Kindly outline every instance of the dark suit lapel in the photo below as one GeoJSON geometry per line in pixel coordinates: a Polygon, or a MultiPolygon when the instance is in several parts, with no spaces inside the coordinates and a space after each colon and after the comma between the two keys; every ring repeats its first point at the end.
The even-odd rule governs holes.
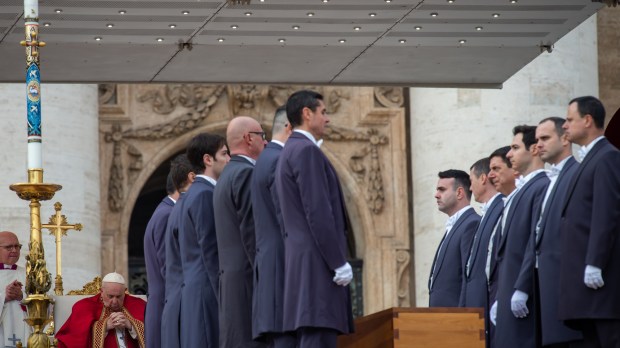
{"type": "Polygon", "coordinates": [[[536,243],[537,247],[542,237],[549,215],[548,213],[552,206],[555,198],[556,193],[565,183],[566,178],[566,174],[572,166],[577,165],[577,161],[572,157],[567,160],[567,161],[559,174],[556,182],[552,190],[542,211],[543,215],[542,215],[539,228],[539,232],[537,235],[536,243]]]}
{"type": "Polygon", "coordinates": [[[464,212],[461,216],[456,222],[448,234],[445,238],[443,245],[437,256],[437,264],[434,276],[436,276],[440,271],[448,249],[451,241],[458,230],[463,223],[470,215],[475,213],[471,208],[464,212]]]}
{"type": "Polygon", "coordinates": [[[480,223],[475,235],[472,249],[471,250],[470,259],[468,263],[469,265],[466,276],[469,277],[471,272],[471,268],[475,263],[482,238],[485,230],[497,211],[503,203],[502,199],[502,195],[498,195],[494,200],[492,204],[486,212],[480,223]]]}
{"type": "Polygon", "coordinates": [[[175,204],[175,202],[168,196],[167,196],[161,201],[170,206],[174,206],[175,204]]]}
{"type": "Polygon", "coordinates": [[[563,216],[568,203],[574,191],[574,189],[579,178],[583,171],[595,156],[599,150],[603,148],[606,144],[610,144],[609,143],[606,138],[603,138],[594,145],[594,146],[588,153],[582,162],[580,163],[576,173],[575,173],[567,190],[567,194],[566,198],[562,207],[562,216],[563,216]]]}

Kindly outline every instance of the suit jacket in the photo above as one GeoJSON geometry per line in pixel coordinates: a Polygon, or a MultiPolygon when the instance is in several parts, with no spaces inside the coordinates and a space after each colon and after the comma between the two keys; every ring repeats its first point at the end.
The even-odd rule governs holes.
{"type": "Polygon", "coordinates": [[[289,138],[282,152],[277,166],[275,183],[283,219],[285,252],[284,321],[284,330],[292,331],[302,327],[315,327],[335,329],[341,333],[353,333],[353,322],[349,287],[342,287],[333,282],[334,270],[346,264],[347,248],[345,208],[342,190],[333,166],[319,148],[303,134],[294,132],[289,138]]]}
{"type": "Polygon", "coordinates": [[[456,222],[448,234],[444,236],[436,252],[431,268],[431,273],[428,284],[430,298],[429,303],[429,307],[457,307],[459,303],[463,279],[463,275],[472,243],[473,237],[480,222],[480,217],[472,207],[463,213],[456,222]]]}
{"type": "Polygon", "coordinates": [[[203,177],[196,177],[181,203],[182,204],[179,231],[179,244],[183,274],[183,286],[181,292],[181,347],[218,347],[219,337],[217,291],[219,265],[218,260],[218,248],[215,233],[213,190],[214,186],[203,177]]]}
{"type": "Polygon", "coordinates": [[[253,337],[256,338],[265,333],[274,332],[283,332],[283,319],[284,263],[284,243],[281,228],[281,214],[274,182],[276,167],[283,147],[270,141],[260,155],[255,166],[251,183],[251,193],[254,221],[255,225],[256,253],[254,264],[254,275],[253,282],[254,290],[252,302],[252,326],[253,337]]]}
{"type": "Polygon", "coordinates": [[[620,276],[620,203],[620,151],[610,144],[607,139],[602,139],[594,145],[577,170],[567,191],[567,197],[562,209],[561,220],[562,231],[560,285],[561,291],[559,297],[559,318],[566,320],[591,319],[620,319],[620,276]],[[583,281],[585,265],[590,265],[601,268],[605,285],[595,291],[586,287],[583,281]]]}
{"type": "Polygon", "coordinates": [[[527,245],[534,231],[539,216],[540,206],[544,197],[549,180],[545,172],[540,172],[528,181],[515,195],[506,216],[506,222],[496,250],[496,254],[498,278],[496,299],[498,303],[497,312],[497,324],[494,338],[497,347],[508,348],[527,348],[536,346],[535,333],[535,316],[533,282],[534,269],[529,267],[527,272],[522,272],[527,245]],[[516,289],[529,294],[527,304],[530,314],[524,318],[516,318],[511,311],[511,298],[516,289]]]}
{"type": "Polygon", "coordinates": [[[148,301],[146,306],[145,321],[145,331],[147,347],[158,348],[161,346],[160,337],[161,337],[160,330],[161,318],[164,302],[164,288],[165,284],[164,280],[165,270],[165,247],[164,238],[168,219],[174,205],[173,200],[169,197],[165,197],[162,201],[156,208],[146,227],[143,244],[148,286],[148,301]]]}
{"type": "Polygon", "coordinates": [[[179,231],[182,206],[182,202],[186,193],[182,193],[169,216],[164,239],[166,255],[165,258],[165,298],[161,318],[161,347],[172,348],[180,348],[180,317],[181,295],[183,284],[183,272],[179,241],[179,231]]]}
{"type": "Polygon", "coordinates": [[[486,273],[486,265],[489,241],[494,228],[503,210],[503,195],[496,196],[483,217],[475,233],[472,247],[468,256],[469,264],[469,269],[465,268],[463,276],[464,280],[460,299],[459,306],[466,307],[479,307],[488,308],[488,283],[486,273]]]}
{"type": "Polygon", "coordinates": [[[214,207],[216,232],[219,255],[220,276],[219,305],[220,347],[251,347],[259,344],[252,340],[252,318],[253,266],[256,249],[255,245],[254,224],[250,192],[250,186],[254,165],[241,156],[233,155],[221,174],[214,192],[214,201],[218,203],[214,207]]]}

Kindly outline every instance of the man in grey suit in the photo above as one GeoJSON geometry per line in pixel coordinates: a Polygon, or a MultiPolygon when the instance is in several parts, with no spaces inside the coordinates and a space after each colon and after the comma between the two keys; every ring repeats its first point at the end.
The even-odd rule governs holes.
{"type": "Polygon", "coordinates": [[[564,127],[569,141],[582,146],[579,152],[582,162],[568,187],[566,200],[562,207],[561,220],[562,239],[561,248],[560,292],[559,299],[559,317],[572,326],[581,328],[587,347],[620,347],[620,269],[620,151],[611,144],[604,136],[605,110],[601,102],[593,96],[578,97],[570,101],[564,127]]]}
{"type": "Polygon", "coordinates": [[[536,126],[521,125],[513,128],[514,136],[507,157],[511,162],[512,168],[520,174],[516,184],[517,189],[507,197],[501,223],[501,229],[496,233],[497,291],[495,302],[497,317],[494,339],[497,347],[508,348],[533,348],[539,346],[535,318],[533,305],[536,305],[532,283],[534,270],[525,263],[525,251],[532,235],[539,215],[539,208],[549,181],[543,169],[544,165],[538,154],[535,135],[536,126]]]}
{"type": "Polygon", "coordinates": [[[578,167],[578,162],[573,158],[571,144],[567,139],[562,126],[566,120],[559,117],[550,117],[542,120],[537,126],[536,133],[537,145],[540,157],[544,162],[551,165],[550,170],[546,172],[550,180],[540,210],[540,216],[537,222],[535,232],[531,237],[525,256],[523,271],[528,272],[534,270],[534,289],[538,296],[537,315],[540,319],[540,324],[536,326],[541,330],[542,346],[555,348],[579,346],[582,336],[580,332],[569,328],[558,318],[558,297],[560,293],[559,282],[561,229],[560,231],[561,207],[565,200],[568,186],[578,167]]]}
{"type": "Polygon", "coordinates": [[[180,213],[182,209],[182,202],[185,195],[195,178],[194,168],[189,161],[186,154],[180,154],[171,163],[171,170],[170,172],[174,186],[181,193],[169,216],[164,237],[165,249],[165,262],[164,275],[165,285],[163,310],[159,321],[158,332],[161,338],[161,347],[172,348],[180,348],[180,315],[181,293],[183,282],[183,276],[182,261],[180,253],[179,240],[179,225],[180,213]]]}
{"type": "Polygon", "coordinates": [[[217,180],[230,159],[224,138],[218,135],[203,133],[193,138],[188,145],[186,153],[197,174],[195,179],[182,201],[182,206],[179,229],[179,244],[183,273],[183,282],[181,294],[181,304],[180,337],[181,347],[218,347],[219,338],[217,297],[218,293],[218,249],[215,232],[214,209],[213,193],[217,180]]]}
{"type": "Polygon", "coordinates": [[[238,116],[231,120],[227,128],[226,137],[231,155],[230,161],[222,173],[214,192],[215,229],[219,254],[220,279],[219,306],[220,348],[236,348],[261,347],[260,343],[252,340],[252,314],[253,268],[256,249],[255,244],[254,223],[250,193],[251,187],[251,179],[255,162],[265,145],[265,133],[257,121],[247,116],[238,116]]]}
{"type": "Polygon", "coordinates": [[[439,210],[449,216],[445,226],[445,232],[439,245],[434,258],[428,283],[430,307],[458,307],[463,280],[463,276],[472,243],[473,237],[480,222],[480,217],[469,204],[471,196],[469,175],[464,171],[452,169],[440,172],[435,195],[439,210]]]}
{"type": "Polygon", "coordinates": [[[254,267],[254,292],[252,302],[252,328],[253,338],[267,343],[269,347],[282,348],[295,348],[296,341],[294,335],[283,333],[284,246],[281,224],[282,219],[280,210],[279,201],[275,188],[275,172],[279,157],[285,143],[292,131],[286,115],[286,106],[281,106],[276,111],[273,122],[272,133],[272,140],[266,146],[258,158],[255,166],[251,183],[251,194],[254,220],[255,224],[256,252],[254,267]]]}
{"type": "Polygon", "coordinates": [[[304,90],[293,93],[287,101],[287,117],[294,130],[284,147],[277,165],[275,182],[283,219],[285,252],[284,305],[284,331],[296,331],[298,348],[336,348],[338,334],[347,334],[353,331],[353,323],[349,285],[353,277],[352,268],[347,261],[347,226],[343,193],[335,170],[317,144],[317,140],[322,138],[328,119],[322,95],[313,91],[304,90]]]}

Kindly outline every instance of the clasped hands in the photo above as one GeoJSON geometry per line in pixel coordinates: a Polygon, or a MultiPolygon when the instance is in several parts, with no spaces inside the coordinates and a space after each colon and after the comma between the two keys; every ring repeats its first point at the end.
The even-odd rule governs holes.
{"type": "Polygon", "coordinates": [[[107,329],[107,330],[118,329],[122,330],[126,329],[131,330],[132,326],[130,321],[126,318],[122,312],[113,312],[108,318],[106,325],[107,329]]]}
{"type": "Polygon", "coordinates": [[[346,286],[352,281],[353,277],[352,268],[348,262],[342,266],[334,270],[335,274],[333,281],[338,285],[342,286],[346,286]]]}
{"type": "Polygon", "coordinates": [[[23,286],[21,282],[14,280],[14,281],[7,285],[5,289],[5,303],[7,302],[16,300],[21,301],[23,298],[22,286],[23,286]]]}

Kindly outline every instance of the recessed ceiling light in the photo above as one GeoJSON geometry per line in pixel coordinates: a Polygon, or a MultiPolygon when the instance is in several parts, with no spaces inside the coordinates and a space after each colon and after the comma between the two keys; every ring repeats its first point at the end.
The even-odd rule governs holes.
{"type": "Polygon", "coordinates": [[[162,38],[156,38],[156,41],[158,42],[162,42],[165,40],[162,38]]]}
{"type": "Polygon", "coordinates": [[[283,43],[287,40],[283,38],[281,38],[277,40],[281,43],[283,43]]]}
{"type": "Polygon", "coordinates": [[[261,2],[265,2],[265,0],[258,0],[261,2]]]}
{"type": "Polygon", "coordinates": [[[175,28],[178,26],[175,24],[169,24],[169,26],[168,24],[169,28],[175,28]]]}
{"type": "Polygon", "coordinates": [[[185,15],[189,15],[190,13],[190,11],[186,10],[182,11],[182,14],[185,15]]]}
{"type": "Polygon", "coordinates": [[[61,9],[55,9],[54,12],[57,13],[61,13],[64,11],[61,9]]]}
{"type": "Polygon", "coordinates": [[[515,0],[510,0],[510,3],[513,4],[517,3],[519,1],[515,0]]]}
{"type": "Polygon", "coordinates": [[[413,28],[417,31],[422,30],[422,27],[420,26],[416,26],[413,28]]]}
{"type": "Polygon", "coordinates": [[[357,31],[361,30],[361,27],[357,26],[353,28],[356,32],[357,31]]]}
{"type": "Polygon", "coordinates": [[[466,40],[462,39],[458,41],[460,42],[458,43],[462,44],[466,43],[466,40]]]}
{"type": "Polygon", "coordinates": [[[95,37],[94,40],[97,41],[101,41],[102,39],[102,37],[95,37]]]}
{"type": "Polygon", "coordinates": [[[294,25],[291,27],[295,30],[299,30],[300,28],[300,26],[298,25],[294,25]]]}
{"type": "Polygon", "coordinates": [[[402,44],[405,43],[406,43],[406,39],[399,39],[398,42],[402,44]]]}
{"type": "Polygon", "coordinates": [[[339,43],[345,43],[346,41],[346,39],[339,39],[339,41],[338,39],[339,43]]]}
{"type": "Polygon", "coordinates": [[[127,11],[125,10],[119,10],[118,13],[122,15],[126,14],[127,11]]]}
{"type": "Polygon", "coordinates": [[[308,12],[307,15],[309,17],[311,17],[315,15],[313,12],[308,12]]]}
{"type": "Polygon", "coordinates": [[[218,38],[217,41],[219,42],[223,42],[226,40],[223,38],[218,38]]]}
{"type": "Polygon", "coordinates": [[[110,23],[106,24],[107,29],[108,28],[111,28],[115,26],[113,25],[115,24],[110,23]]]}
{"type": "Polygon", "coordinates": [[[42,25],[44,25],[44,27],[48,27],[52,25],[50,24],[52,23],[46,22],[42,25]]]}
{"type": "Polygon", "coordinates": [[[234,24],[230,26],[232,29],[238,29],[238,25],[234,24]]]}
{"type": "Polygon", "coordinates": [[[450,4],[452,4],[456,1],[454,0],[448,0],[446,1],[450,4]]]}
{"type": "Polygon", "coordinates": [[[483,27],[482,26],[478,26],[474,28],[478,31],[484,30],[483,29],[483,27]]]}
{"type": "Polygon", "coordinates": [[[252,14],[252,12],[248,12],[250,11],[246,12],[243,14],[246,16],[251,16],[252,14]]]}
{"type": "Polygon", "coordinates": [[[430,16],[433,17],[437,17],[438,15],[438,13],[437,12],[434,12],[430,13],[430,16]]]}
{"type": "Polygon", "coordinates": [[[493,13],[492,16],[493,18],[497,18],[501,16],[500,15],[499,13],[493,13]]]}
{"type": "Polygon", "coordinates": [[[386,3],[389,3],[393,0],[385,0],[386,3]]]}
{"type": "Polygon", "coordinates": [[[370,18],[371,17],[374,17],[378,14],[374,13],[369,13],[370,18]]]}
{"type": "Polygon", "coordinates": [[[329,2],[329,0],[322,0],[323,3],[325,3],[329,2]]]}

